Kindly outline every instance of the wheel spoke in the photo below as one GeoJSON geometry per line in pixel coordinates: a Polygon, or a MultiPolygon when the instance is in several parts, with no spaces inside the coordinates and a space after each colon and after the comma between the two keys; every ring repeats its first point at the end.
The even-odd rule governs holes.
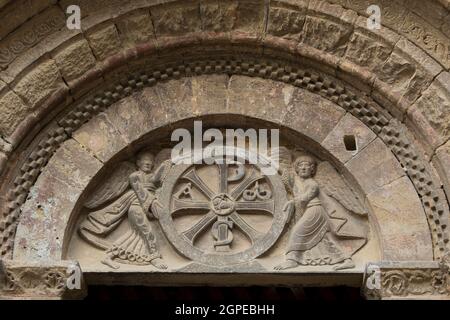
{"type": "Polygon", "coordinates": [[[251,172],[231,193],[231,197],[236,200],[240,197],[244,190],[245,190],[253,183],[258,180],[262,178],[263,177],[254,170],[251,170],[251,172]]]}
{"type": "Polygon", "coordinates": [[[176,198],[175,197],[173,201],[173,205],[172,214],[173,214],[181,210],[189,209],[204,210],[209,210],[210,206],[209,202],[202,201],[182,200],[176,198]]]}
{"type": "Polygon", "coordinates": [[[220,180],[219,185],[219,193],[227,193],[227,187],[228,177],[227,172],[228,168],[227,164],[223,163],[224,164],[218,164],[219,172],[219,176],[220,180]]]}
{"type": "Polygon", "coordinates": [[[266,201],[239,201],[235,203],[236,205],[236,210],[239,211],[262,211],[270,213],[273,215],[274,209],[274,202],[273,200],[270,200],[266,201]]]}
{"type": "Polygon", "coordinates": [[[195,239],[199,234],[201,232],[213,222],[218,217],[211,211],[210,211],[195,224],[187,230],[182,233],[193,245],[195,239]]]}
{"type": "Polygon", "coordinates": [[[240,230],[249,238],[253,245],[259,238],[260,238],[264,235],[252,227],[242,218],[235,212],[230,215],[231,219],[240,230]]]}
{"type": "Polygon", "coordinates": [[[211,199],[214,195],[212,191],[197,174],[194,168],[191,168],[190,170],[183,175],[183,178],[187,179],[191,182],[210,199],[211,199]]]}

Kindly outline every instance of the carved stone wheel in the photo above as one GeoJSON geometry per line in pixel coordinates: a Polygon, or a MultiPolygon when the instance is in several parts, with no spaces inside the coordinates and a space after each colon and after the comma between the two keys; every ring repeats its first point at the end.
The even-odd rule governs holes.
{"type": "Polygon", "coordinates": [[[179,164],[172,167],[163,185],[158,198],[162,207],[157,208],[160,224],[167,237],[178,252],[194,261],[208,265],[221,266],[248,262],[264,253],[276,242],[283,230],[288,218],[287,213],[282,210],[287,200],[284,185],[278,175],[263,175],[260,165],[248,164],[228,164],[194,165],[179,164]],[[188,216],[190,221],[181,228],[175,223],[180,216],[188,216]],[[260,216],[269,217],[266,229],[261,231],[260,216]],[[196,239],[201,237],[206,245],[200,246],[196,239]],[[244,237],[247,241],[247,246],[242,247],[241,243],[244,237]],[[243,216],[253,217],[247,221],[243,216]],[[240,237],[235,237],[236,233],[240,233],[240,237]],[[199,174],[206,169],[207,173],[199,174]]]}

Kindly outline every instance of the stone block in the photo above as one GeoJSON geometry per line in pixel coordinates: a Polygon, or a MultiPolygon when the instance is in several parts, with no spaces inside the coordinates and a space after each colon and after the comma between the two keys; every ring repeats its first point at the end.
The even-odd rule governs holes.
{"type": "Polygon", "coordinates": [[[202,76],[199,76],[192,79],[193,103],[193,113],[196,115],[202,115],[214,113],[222,113],[226,109],[227,101],[227,96],[229,77],[228,75],[206,75],[202,76]]]}
{"type": "Polygon", "coordinates": [[[182,35],[193,32],[197,32],[201,30],[201,23],[199,5],[200,4],[194,3],[187,5],[180,5],[177,3],[166,5],[156,6],[151,8],[151,15],[155,31],[157,38],[161,37],[182,35]]]}
{"type": "Polygon", "coordinates": [[[324,18],[306,16],[300,42],[306,45],[308,45],[325,52],[332,53],[341,56],[345,53],[346,47],[352,34],[352,29],[350,25],[339,24],[324,18]]]}
{"type": "Polygon", "coordinates": [[[0,96],[0,111],[1,115],[0,120],[0,135],[3,137],[7,137],[12,134],[19,124],[26,116],[30,111],[30,107],[26,104],[23,101],[18,95],[11,91],[7,91],[6,93],[0,96]]]}
{"type": "Polygon", "coordinates": [[[413,107],[408,110],[408,117],[413,124],[420,129],[422,138],[429,143],[431,150],[433,150],[450,138],[450,72],[442,72],[415,103],[413,107]]]}
{"type": "Polygon", "coordinates": [[[376,138],[376,134],[372,131],[362,122],[350,114],[346,114],[339,122],[322,143],[322,145],[336,157],[341,162],[345,164],[347,162],[360,152],[370,143],[376,138]],[[356,150],[352,151],[347,149],[344,141],[345,137],[354,137],[356,144],[356,150]]]}
{"type": "Polygon", "coordinates": [[[43,260],[58,260],[62,259],[65,232],[70,216],[79,198],[89,182],[101,167],[101,162],[91,155],[79,144],[73,140],[68,140],[57,151],[50,160],[44,173],[41,174],[30,192],[29,198],[23,206],[20,222],[17,229],[14,253],[14,259],[30,261],[43,260]]]}
{"type": "Polygon", "coordinates": [[[346,164],[346,168],[349,170],[359,183],[366,194],[368,194],[406,175],[400,164],[387,146],[378,138],[377,138],[346,164]]]}
{"type": "Polygon", "coordinates": [[[87,38],[95,56],[96,56],[98,60],[102,60],[117,53],[121,50],[121,42],[119,37],[118,32],[114,24],[110,23],[105,24],[92,29],[87,32],[87,38]]]}
{"type": "Polygon", "coordinates": [[[281,122],[284,116],[288,111],[288,107],[292,102],[295,87],[279,82],[244,76],[232,76],[229,84],[228,103],[227,108],[228,112],[258,117],[258,115],[264,114],[264,116],[267,120],[275,122],[281,122]]]}
{"type": "Polygon", "coordinates": [[[190,117],[192,116],[192,102],[193,104],[192,80],[188,78],[184,78],[177,80],[170,80],[166,82],[162,82],[158,83],[155,87],[160,99],[163,110],[167,113],[167,117],[172,121],[179,119],[190,117]]]}
{"type": "Polygon", "coordinates": [[[147,88],[142,92],[138,92],[115,103],[106,110],[106,115],[111,122],[123,135],[124,139],[130,142],[134,141],[165,122],[160,118],[157,115],[162,113],[161,107],[158,96],[153,88],[147,88]]]}
{"type": "Polygon", "coordinates": [[[119,131],[118,131],[104,114],[100,114],[77,130],[73,134],[73,138],[83,146],[92,152],[100,161],[105,162],[122,149],[126,147],[127,143],[119,131]]]}
{"type": "Polygon", "coordinates": [[[25,75],[12,89],[27,103],[33,108],[35,108],[45,100],[62,89],[67,88],[62,79],[57,66],[53,60],[47,60],[38,64],[25,75]]]}
{"type": "Polygon", "coordinates": [[[345,110],[333,102],[323,99],[320,95],[314,94],[304,89],[296,88],[295,89],[292,95],[292,100],[283,118],[282,123],[302,133],[314,141],[321,143],[330,133],[339,122],[345,113],[345,110]]]}
{"type": "Polygon", "coordinates": [[[390,261],[429,261],[433,260],[433,248],[426,216],[420,200],[415,191],[414,187],[408,177],[403,177],[390,182],[382,187],[368,194],[367,199],[373,211],[375,221],[379,229],[379,236],[383,253],[382,259],[390,261]]]}
{"type": "Polygon", "coordinates": [[[96,60],[90,48],[88,43],[85,39],[81,39],[76,41],[75,42],[58,49],[58,50],[54,55],[54,59],[60,70],[62,75],[66,81],[69,81],[77,78],[93,68],[96,64],[96,60]]]}
{"type": "Polygon", "coordinates": [[[130,46],[151,41],[155,39],[153,27],[151,19],[148,11],[136,11],[121,18],[116,24],[124,44],[130,46]]]}

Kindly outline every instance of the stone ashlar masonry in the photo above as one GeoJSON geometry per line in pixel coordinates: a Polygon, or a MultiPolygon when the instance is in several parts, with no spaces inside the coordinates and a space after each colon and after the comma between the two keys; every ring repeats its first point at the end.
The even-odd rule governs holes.
{"type": "Polygon", "coordinates": [[[418,1],[381,1],[383,29],[376,31],[366,30],[366,1],[291,1],[282,1],[116,1],[79,1],[83,18],[81,31],[70,31],[65,28],[64,8],[73,1],[36,1],[26,10],[15,4],[5,4],[0,13],[7,27],[0,32],[0,132],[1,138],[0,169],[3,175],[0,195],[2,215],[0,226],[2,255],[9,255],[21,206],[40,171],[61,143],[79,126],[112,102],[145,85],[151,85],[156,81],[196,73],[231,72],[301,83],[315,92],[326,91],[329,98],[338,100],[350,112],[357,113],[389,146],[405,167],[423,202],[434,238],[436,258],[448,247],[448,201],[444,192],[450,193],[450,93],[449,18],[448,1],[432,1],[425,14],[418,1]],[[142,58],[148,64],[180,59],[187,53],[199,57],[225,51],[237,55],[248,52],[261,57],[266,56],[299,61],[304,65],[347,82],[381,106],[383,110],[369,109],[356,97],[312,74],[294,74],[285,67],[270,65],[260,69],[261,61],[248,63],[241,61],[227,65],[210,58],[196,65],[154,68],[151,73],[131,76],[125,85],[114,90],[105,90],[95,100],[80,107],[84,94],[95,88],[106,88],[124,75],[143,69],[142,58]],[[53,117],[63,111],[68,112],[71,123],[50,123],[53,117]],[[40,131],[48,124],[45,133],[40,131]]]}

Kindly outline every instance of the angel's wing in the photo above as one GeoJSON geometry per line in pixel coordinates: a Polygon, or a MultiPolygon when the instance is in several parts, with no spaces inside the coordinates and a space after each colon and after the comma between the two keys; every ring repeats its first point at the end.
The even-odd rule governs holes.
{"type": "Polygon", "coordinates": [[[278,152],[279,169],[279,173],[284,184],[288,191],[292,191],[294,178],[292,164],[292,152],[288,148],[284,147],[280,147],[272,149],[271,154],[272,159],[277,159],[273,156],[275,156],[275,152],[278,152]]]}
{"type": "Polygon", "coordinates": [[[164,149],[163,149],[156,155],[155,160],[155,167],[157,168],[157,172],[156,173],[161,181],[164,181],[169,171],[172,166],[171,155],[171,149],[167,148],[166,148],[164,149]]]}
{"type": "Polygon", "coordinates": [[[97,208],[103,204],[116,198],[122,194],[129,186],[129,178],[130,174],[136,171],[136,167],[132,162],[125,161],[120,163],[116,169],[112,173],[104,184],[99,187],[87,200],[84,205],[86,208],[93,209],[97,208]]]}
{"type": "Polygon", "coordinates": [[[363,204],[361,200],[353,191],[347,184],[337,171],[333,168],[331,164],[327,162],[321,162],[318,166],[316,175],[315,179],[319,184],[321,191],[325,192],[329,196],[333,198],[337,201],[346,209],[356,214],[361,215],[366,215],[367,211],[363,204]]]}

